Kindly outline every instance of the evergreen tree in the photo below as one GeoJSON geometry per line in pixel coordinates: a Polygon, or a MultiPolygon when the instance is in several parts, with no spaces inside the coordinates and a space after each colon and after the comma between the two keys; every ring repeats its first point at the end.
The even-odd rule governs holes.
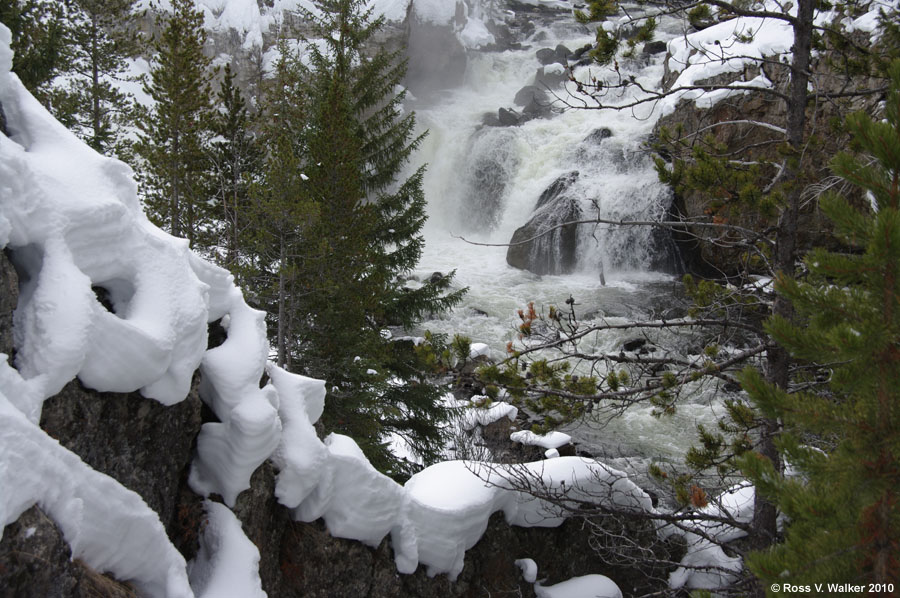
{"type": "Polygon", "coordinates": [[[275,65],[274,75],[266,87],[261,118],[261,146],[266,150],[259,178],[250,187],[249,231],[245,248],[251,256],[243,274],[246,287],[255,297],[255,302],[267,310],[277,353],[276,361],[279,366],[290,368],[292,353],[289,346],[295,333],[293,323],[304,320],[302,316],[295,317],[296,303],[302,300],[306,291],[301,287],[298,272],[308,260],[318,246],[312,232],[317,216],[318,207],[309,198],[306,182],[309,178],[303,171],[307,161],[305,133],[306,110],[302,80],[303,69],[298,58],[282,40],[279,46],[280,55],[275,65]]]}
{"type": "Polygon", "coordinates": [[[137,53],[138,45],[134,30],[134,0],[76,0],[69,7],[69,42],[66,48],[66,70],[68,75],[65,87],[54,90],[51,94],[55,116],[99,152],[108,153],[116,147],[121,140],[121,128],[133,120],[133,99],[117,89],[116,81],[125,78],[128,69],[127,58],[137,53]]]}
{"type": "Polygon", "coordinates": [[[413,138],[414,118],[401,112],[402,95],[395,92],[406,69],[398,54],[372,49],[374,34],[383,26],[383,19],[374,19],[362,0],[318,0],[318,14],[307,13],[317,37],[325,41],[324,46],[310,45],[310,68],[307,94],[309,109],[306,134],[308,157],[306,191],[319,208],[314,239],[307,247],[308,258],[299,273],[304,291],[299,306],[305,315],[300,322],[298,350],[309,373],[326,379],[330,390],[323,421],[326,428],[354,436],[376,466],[400,474],[403,466],[386,449],[385,442],[389,434],[402,435],[425,459],[434,458],[442,442],[441,422],[446,416],[439,401],[441,390],[428,382],[424,366],[415,364],[415,355],[384,338],[381,330],[390,323],[411,324],[427,312],[443,310],[461,300],[460,292],[445,295],[451,276],[416,291],[402,291],[398,278],[416,266],[422,247],[421,229],[425,221],[421,169],[404,181],[401,175],[421,138],[413,138]]]}
{"type": "Polygon", "coordinates": [[[210,205],[206,202],[205,173],[208,169],[204,148],[208,138],[210,99],[210,60],[202,53],[206,39],[202,13],[194,9],[193,0],[172,0],[173,14],[159,16],[157,22],[161,32],[154,44],[155,55],[149,80],[143,88],[155,101],[155,107],[138,122],[141,133],[136,149],[143,162],[142,180],[145,197],[145,206],[151,220],[175,236],[187,237],[191,246],[205,245],[206,239],[200,237],[205,230],[210,205]]]}
{"type": "Polygon", "coordinates": [[[234,82],[235,75],[230,66],[226,64],[222,82],[216,97],[217,108],[211,120],[211,130],[214,135],[209,152],[213,171],[213,193],[217,204],[216,215],[224,242],[218,244],[224,246],[225,254],[223,258],[224,265],[236,273],[239,265],[239,252],[242,234],[249,227],[249,187],[259,168],[262,155],[256,135],[251,131],[248,110],[244,98],[234,82]]]}
{"type": "Polygon", "coordinates": [[[785,542],[747,560],[752,571],[768,582],[809,585],[833,583],[876,584],[875,592],[886,596],[900,589],[900,363],[900,127],[900,61],[895,61],[890,72],[894,85],[885,106],[886,121],[877,122],[861,112],[848,119],[861,155],[841,154],[832,162],[835,173],[866,191],[874,209],[860,209],[841,197],[828,197],[820,203],[850,251],[839,253],[818,249],[806,256],[809,277],[803,282],[782,275],[776,289],[793,303],[798,317],[794,322],[775,315],[766,330],[796,358],[831,368],[829,393],[789,393],[766,382],[754,371],[746,371],[742,381],[758,407],[769,417],[782,419],[786,431],[777,442],[782,453],[798,472],[792,477],[778,475],[769,460],[750,454],[742,459],[743,467],[760,492],[773,498],[788,518],[785,542]]]}
{"type": "Polygon", "coordinates": [[[46,104],[48,100],[46,93],[50,82],[62,68],[64,52],[67,41],[66,12],[64,3],[44,0],[0,0],[0,21],[10,29],[12,34],[13,69],[27,89],[37,98],[46,104]]]}

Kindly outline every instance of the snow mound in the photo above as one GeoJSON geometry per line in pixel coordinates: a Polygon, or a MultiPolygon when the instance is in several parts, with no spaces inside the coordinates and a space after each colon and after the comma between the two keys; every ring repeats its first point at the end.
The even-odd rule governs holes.
{"type": "Polygon", "coordinates": [[[260,557],[258,549],[244,534],[240,522],[228,508],[220,504],[207,500],[204,504],[207,515],[207,522],[200,538],[200,548],[197,556],[189,565],[191,584],[195,591],[197,598],[266,598],[266,594],[262,589],[258,571],[260,557]]]}
{"type": "Polygon", "coordinates": [[[539,435],[532,432],[523,430],[514,432],[510,435],[510,440],[526,445],[537,446],[546,449],[556,449],[571,442],[571,436],[562,432],[552,431],[544,435],[539,435]]]}
{"type": "Polygon", "coordinates": [[[576,577],[554,585],[545,587],[538,584],[534,585],[537,598],[622,598],[623,594],[619,588],[611,579],[602,575],[588,575],[586,576],[576,577]]]}

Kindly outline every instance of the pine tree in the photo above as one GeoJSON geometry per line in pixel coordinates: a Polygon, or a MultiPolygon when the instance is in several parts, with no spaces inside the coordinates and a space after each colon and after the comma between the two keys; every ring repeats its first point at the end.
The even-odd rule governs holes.
{"type": "Polygon", "coordinates": [[[823,199],[820,205],[849,249],[845,254],[817,249],[804,259],[810,275],[804,282],[782,275],[776,289],[793,303],[799,318],[793,322],[775,315],[766,327],[773,338],[796,358],[831,368],[830,384],[827,393],[800,392],[791,394],[764,382],[754,371],[746,371],[742,381],[758,407],[770,418],[782,418],[786,432],[779,441],[779,449],[798,474],[787,478],[775,472],[770,461],[751,454],[742,458],[742,465],[761,493],[772,497],[788,519],[784,543],[748,558],[750,569],[766,582],[809,585],[833,583],[894,584],[874,587],[877,594],[886,595],[900,591],[900,352],[900,111],[900,61],[895,61],[890,71],[894,86],[885,105],[886,121],[878,122],[861,113],[847,119],[860,155],[840,154],[832,163],[835,173],[867,192],[874,209],[860,209],[837,195],[823,199]]]}
{"type": "Polygon", "coordinates": [[[241,91],[234,83],[235,75],[230,66],[226,63],[223,79],[216,97],[217,108],[211,120],[211,130],[214,135],[209,152],[213,171],[213,192],[217,206],[215,216],[218,221],[225,252],[222,262],[236,274],[240,262],[239,255],[242,234],[249,227],[249,187],[259,170],[262,154],[257,137],[251,130],[247,106],[241,91]]]}
{"type": "Polygon", "coordinates": [[[206,244],[206,239],[201,239],[209,209],[204,178],[208,168],[204,148],[208,138],[211,72],[209,59],[202,53],[206,39],[202,13],[194,9],[193,0],[172,0],[173,14],[160,16],[157,22],[161,32],[153,45],[156,52],[149,80],[143,88],[157,103],[139,122],[141,133],[136,149],[143,162],[142,180],[145,194],[145,206],[151,219],[174,235],[186,237],[192,246],[206,244]]]}
{"type": "Polygon", "coordinates": [[[66,70],[68,75],[65,87],[51,91],[54,112],[58,119],[74,131],[96,150],[102,153],[110,153],[122,139],[121,129],[133,120],[133,99],[117,89],[116,81],[125,78],[128,70],[127,58],[138,52],[138,41],[134,32],[134,0],[76,0],[69,7],[69,42],[66,48],[66,70]]]}
{"type": "Polygon", "coordinates": [[[66,7],[64,3],[44,0],[0,0],[0,21],[10,29],[12,34],[13,69],[24,85],[33,95],[47,105],[48,100],[47,93],[49,84],[62,68],[65,48],[67,44],[68,29],[66,25],[66,7]]]}
{"type": "Polygon", "coordinates": [[[299,273],[303,287],[298,335],[303,363],[311,374],[325,378],[331,391],[323,421],[326,428],[353,436],[377,467],[400,474],[404,466],[385,449],[387,435],[400,434],[426,458],[433,458],[442,441],[441,421],[446,417],[439,400],[441,390],[428,382],[424,367],[416,364],[413,351],[398,352],[399,346],[385,339],[382,332],[387,323],[411,324],[427,313],[448,308],[460,300],[460,292],[444,295],[452,277],[408,293],[399,289],[398,277],[412,269],[421,255],[424,200],[421,185],[422,170],[402,181],[402,173],[421,138],[413,138],[414,116],[401,114],[402,95],[394,92],[406,69],[397,54],[372,49],[374,34],[383,26],[383,19],[374,19],[362,0],[319,0],[316,14],[307,13],[317,37],[326,41],[323,47],[311,45],[308,97],[306,192],[319,209],[314,241],[307,245],[308,258],[299,273]]]}
{"type": "Polygon", "coordinates": [[[277,365],[291,368],[291,339],[296,335],[293,323],[303,321],[302,315],[295,316],[297,302],[302,300],[306,292],[301,286],[298,273],[316,251],[319,244],[312,232],[317,218],[318,206],[310,200],[306,183],[309,177],[303,172],[308,160],[305,135],[306,107],[304,102],[303,69],[299,59],[283,41],[279,44],[279,58],[275,63],[274,75],[266,87],[261,115],[261,146],[266,150],[259,178],[250,186],[249,225],[245,247],[250,256],[243,278],[256,303],[267,311],[277,354],[277,365]]]}

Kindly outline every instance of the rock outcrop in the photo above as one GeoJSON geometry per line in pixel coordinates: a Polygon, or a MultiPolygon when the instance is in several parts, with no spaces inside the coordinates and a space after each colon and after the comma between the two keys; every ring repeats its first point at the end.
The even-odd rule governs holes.
{"type": "Polygon", "coordinates": [[[531,218],[514,232],[507,254],[507,263],[514,267],[531,271],[536,274],[564,274],[573,271],[577,263],[578,253],[578,225],[559,225],[580,219],[582,212],[578,199],[566,193],[580,175],[576,170],[558,178],[541,194],[531,218]]]}

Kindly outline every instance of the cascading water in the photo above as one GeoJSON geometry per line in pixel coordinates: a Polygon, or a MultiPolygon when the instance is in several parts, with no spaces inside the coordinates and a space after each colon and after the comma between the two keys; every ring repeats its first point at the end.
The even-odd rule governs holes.
{"type": "MultiPolygon", "coordinates": [[[[569,10],[550,14],[538,12],[522,15],[528,3],[516,2],[513,14],[498,0],[489,4],[471,0],[468,13],[507,19],[512,36],[505,49],[468,50],[463,84],[437,93],[413,88],[413,93],[429,99],[412,102],[421,128],[430,131],[418,155],[429,166],[424,181],[429,213],[425,250],[418,275],[455,270],[457,285],[470,287],[463,305],[444,318],[424,323],[426,328],[451,335],[458,333],[491,345],[495,359],[504,357],[507,342],[516,338],[517,310],[533,300],[537,306],[563,303],[573,296],[578,317],[628,320],[668,317],[679,289],[673,276],[659,272],[668,250],[652,227],[620,227],[584,225],[543,238],[524,259],[532,271],[509,266],[506,248],[470,244],[460,238],[487,243],[509,243],[518,230],[538,222],[524,234],[526,239],[545,227],[577,217],[616,220],[661,220],[671,200],[669,190],[659,182],[645,144],[656,118],[650,105],[628,111],[563,109],[559,101],[549,106],[554,94],[577,105],[579,97],[567,95],[559,75],[552,86],[535,85],[536,91],[522,89],[562,70],[559,65],[541,65],[536,53],[543,48],[555,51],[559,43],[575,49],[593,42],[592,30],[576,23],[569,10]],[[541,111],[539,118],[522,118],[517,126],[503,126],[501,122],[517,113],[498,114],[499,108],[513,108],[517,94],[535,100],[529,109],[541,111]],[[547,103],[539,104],[540,93],[546,93],[547,103]]],[[[610,456],[678,457],[694,441],[695,423],[713,423],[712,396],[700,394],[672,419],[660,420],[651,415],[652,408],[637,408],[602,429],[602,437],[583,425],[571,434],[591,450],[610,456]]],[[[632,75],[645,86],[655,87],[663,76],[662,56],[639,56],[621,63],[624,77],[632,75]]],[[[610,332],[591,340],[590,351],[619,351],[629,332],[610,332]]],[[[533,1],[529,3],[565,6],[570,3],[533,1]]]]}

